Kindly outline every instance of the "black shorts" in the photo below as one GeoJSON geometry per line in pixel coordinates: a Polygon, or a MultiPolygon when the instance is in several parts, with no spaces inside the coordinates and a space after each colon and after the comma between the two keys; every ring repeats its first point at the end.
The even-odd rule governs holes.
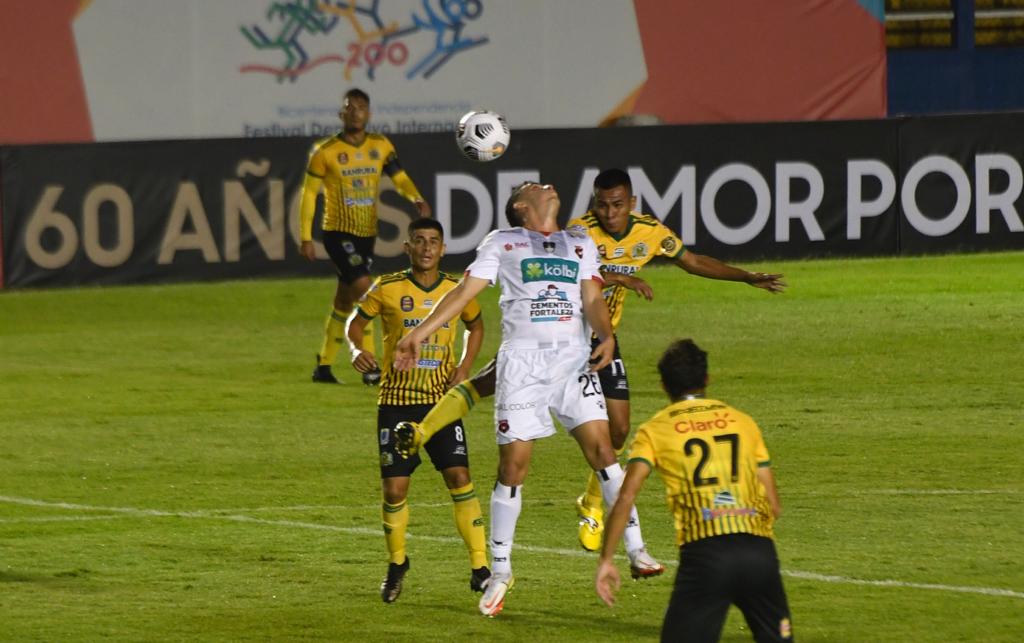
{"type": "Polygon", "coordinates": [[[322,236],[325,249],[333,262],[340,281],[349,285],[361,277],[369,275],[373,260],[373,253],[376,237],[363,237],[336,231],[324,231],[322,236]]]}
{"type": "MultiPolygon", "coordinates": [[[[378,407],[378,444],[380,459],[381,478],[410,476],[421,462],[420,452],[405,460],[396,452],[392,429],[398,422],[405,421],[420,422],[434,405],[383,405],[378,407]]],[[[437,470],[460,466],[469,467],[468,450],[464,428],[460,420],[448,425],[439,431],[426,443],[425,448],[437,470]]]]}
{"type": "MultiPolygon", "coordinates": [[[[629,400],[629,387],[625,364],[621,357],[618,341],[616,336],[613,360],[598,372],[601,387],[606,399],[629,400]]],[[[600,343],[595,335],[592,339],[592,350],[600,343]]]]}
{"type": "Polygon", "coordinates": [[[665,615],[661,637],[661,641],[717,642],[730,605],[734,604],[741,610],[756,641],[793,641],[789,610],[781,578],[778,558],[772,539],[748,534],[731,534],[707,538],[683,545],[680,552],[680,563],[669,605],[665,615]]]}

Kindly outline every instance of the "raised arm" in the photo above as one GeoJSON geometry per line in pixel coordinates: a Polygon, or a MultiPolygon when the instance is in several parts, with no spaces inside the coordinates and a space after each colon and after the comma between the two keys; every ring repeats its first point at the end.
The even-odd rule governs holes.
{"type": "Polygon", "coordinates": [[[742,282],[768,291],[772,293],[781,293],[787,285],[782,279],[784,275],[758,272],[750,272],[740,268],[732,266],[712,257],[691,252],[686,252],[676,259],[676,264],[689,273],[706,278],[742,282]]]}
{"type": "Polygon", "coordinates": [[[443,324],[457,316],[467,304],[483,290],[489,284],[488,280],[467,275],[462,280],[455,288],[447,293],[415,329],[408,335],[397,343],[394,354],[394,365],[396,370],[403,371],[413,368],[419,355],[420,344],[443,324]]]}

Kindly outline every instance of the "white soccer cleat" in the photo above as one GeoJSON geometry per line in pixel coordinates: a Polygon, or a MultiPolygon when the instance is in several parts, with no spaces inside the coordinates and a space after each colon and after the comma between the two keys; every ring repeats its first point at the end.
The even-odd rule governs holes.
{"type": "Polygon", "coordinates": [[[664,566],[662,565],[647,552],[645,548],[642,548],[628,553],[630,564],[630,570],[632,579],[647,578],[657,576],[664,572],[664,566]]]}
{"type": "Polygon", "coordinates": [[[479,602],[479,609],[483,615],[492,617],[497,615],[503,609],[506,592],[511,589],[514,584],[514,577],[510,574],[493,574],[490,578],[486,586],[484,593],[479,602]]]}

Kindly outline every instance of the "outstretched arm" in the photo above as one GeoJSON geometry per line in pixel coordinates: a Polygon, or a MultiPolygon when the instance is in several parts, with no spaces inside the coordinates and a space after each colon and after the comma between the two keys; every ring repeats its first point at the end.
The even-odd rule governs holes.
{"type": "Polygon", "coordinates": [[[676,260],[676,264],[689,273],[706,278],[742,282],[775,293],[783,292],[787,285],[782,279],[784,275],[758,272],[750,272],[740,268],[732,266],[712,257],[691,252],[686,252],[676,260]]]}
{"type": "Polygon", "coordinates": [[[489,284],[488,280],[467,275],[457,286],[446,294],[423,321],[408,335],[397,343],[394,354],[394,365],[396,370],[403,371],[413,368],[419,355],[420,344],[443,324],[457,316],[469,302],[489,284]]]}
{"type": "Polygon", "coordinates": [[[636,497],[650,473],[650,466],[645,462],[637,460],[629,463],[616,503],[606,516],[604,539],[595,579],[595,588],[600,598],[610,607],[614,605],[616,592],[620,585],[620,577],[613,561],[613,557],[628,522],[631,508],[634,506],[636,497]]]}

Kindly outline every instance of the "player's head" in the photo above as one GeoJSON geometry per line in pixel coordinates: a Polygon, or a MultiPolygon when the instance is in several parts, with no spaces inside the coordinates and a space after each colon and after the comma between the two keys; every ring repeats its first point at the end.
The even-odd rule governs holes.
{"type": "Polygon", "coordinates": [[[445,252],[443,225],[435,219],[425,218],[419,218],[412,221],[407,228],[408,238],[404,243],[404,248],[414,269],[421,270],[432,270],[436,268],[445,252]]]}
{"type": "Polygon", "coordinates": [[[597,217],[602,228],[609,232],[616,234],[623,233],[628,226],[630,212],[636,208],[636,198],[632,192],[632,184],[628,173],[618,168],[610,168],[599,173],[594,182],[593,199],[593,212],[597,217]]]}
{"type": "Polygon", "coordinates": [[[343,97],[341,110],[339,112],[339,116],[343,123],[345,131],[363,131],[369,121],[370,113],[370,98],[365,92],[357,88],[352,88],[347,91],[343,97]]]}
{"type": "Polygon", "coordinates": [[[707,367],[707,353],[699,348],[691,339],[681,339],[675,341],[668,346],[657,363],[663,388],[673,401],[681,399],[685,394],[703,390],[707,385],[708,378],[707,367]]]}
{"type": "Polygon", "coordinates": [[[541,184],[531,181],[526,181],[513,189],[506,203],[505,212],[508,223],[511,227],[528,226],[529,220],[535,217],[557,217],[560,200],[557,192],[553,186],[548,184],[541,184]]]}

